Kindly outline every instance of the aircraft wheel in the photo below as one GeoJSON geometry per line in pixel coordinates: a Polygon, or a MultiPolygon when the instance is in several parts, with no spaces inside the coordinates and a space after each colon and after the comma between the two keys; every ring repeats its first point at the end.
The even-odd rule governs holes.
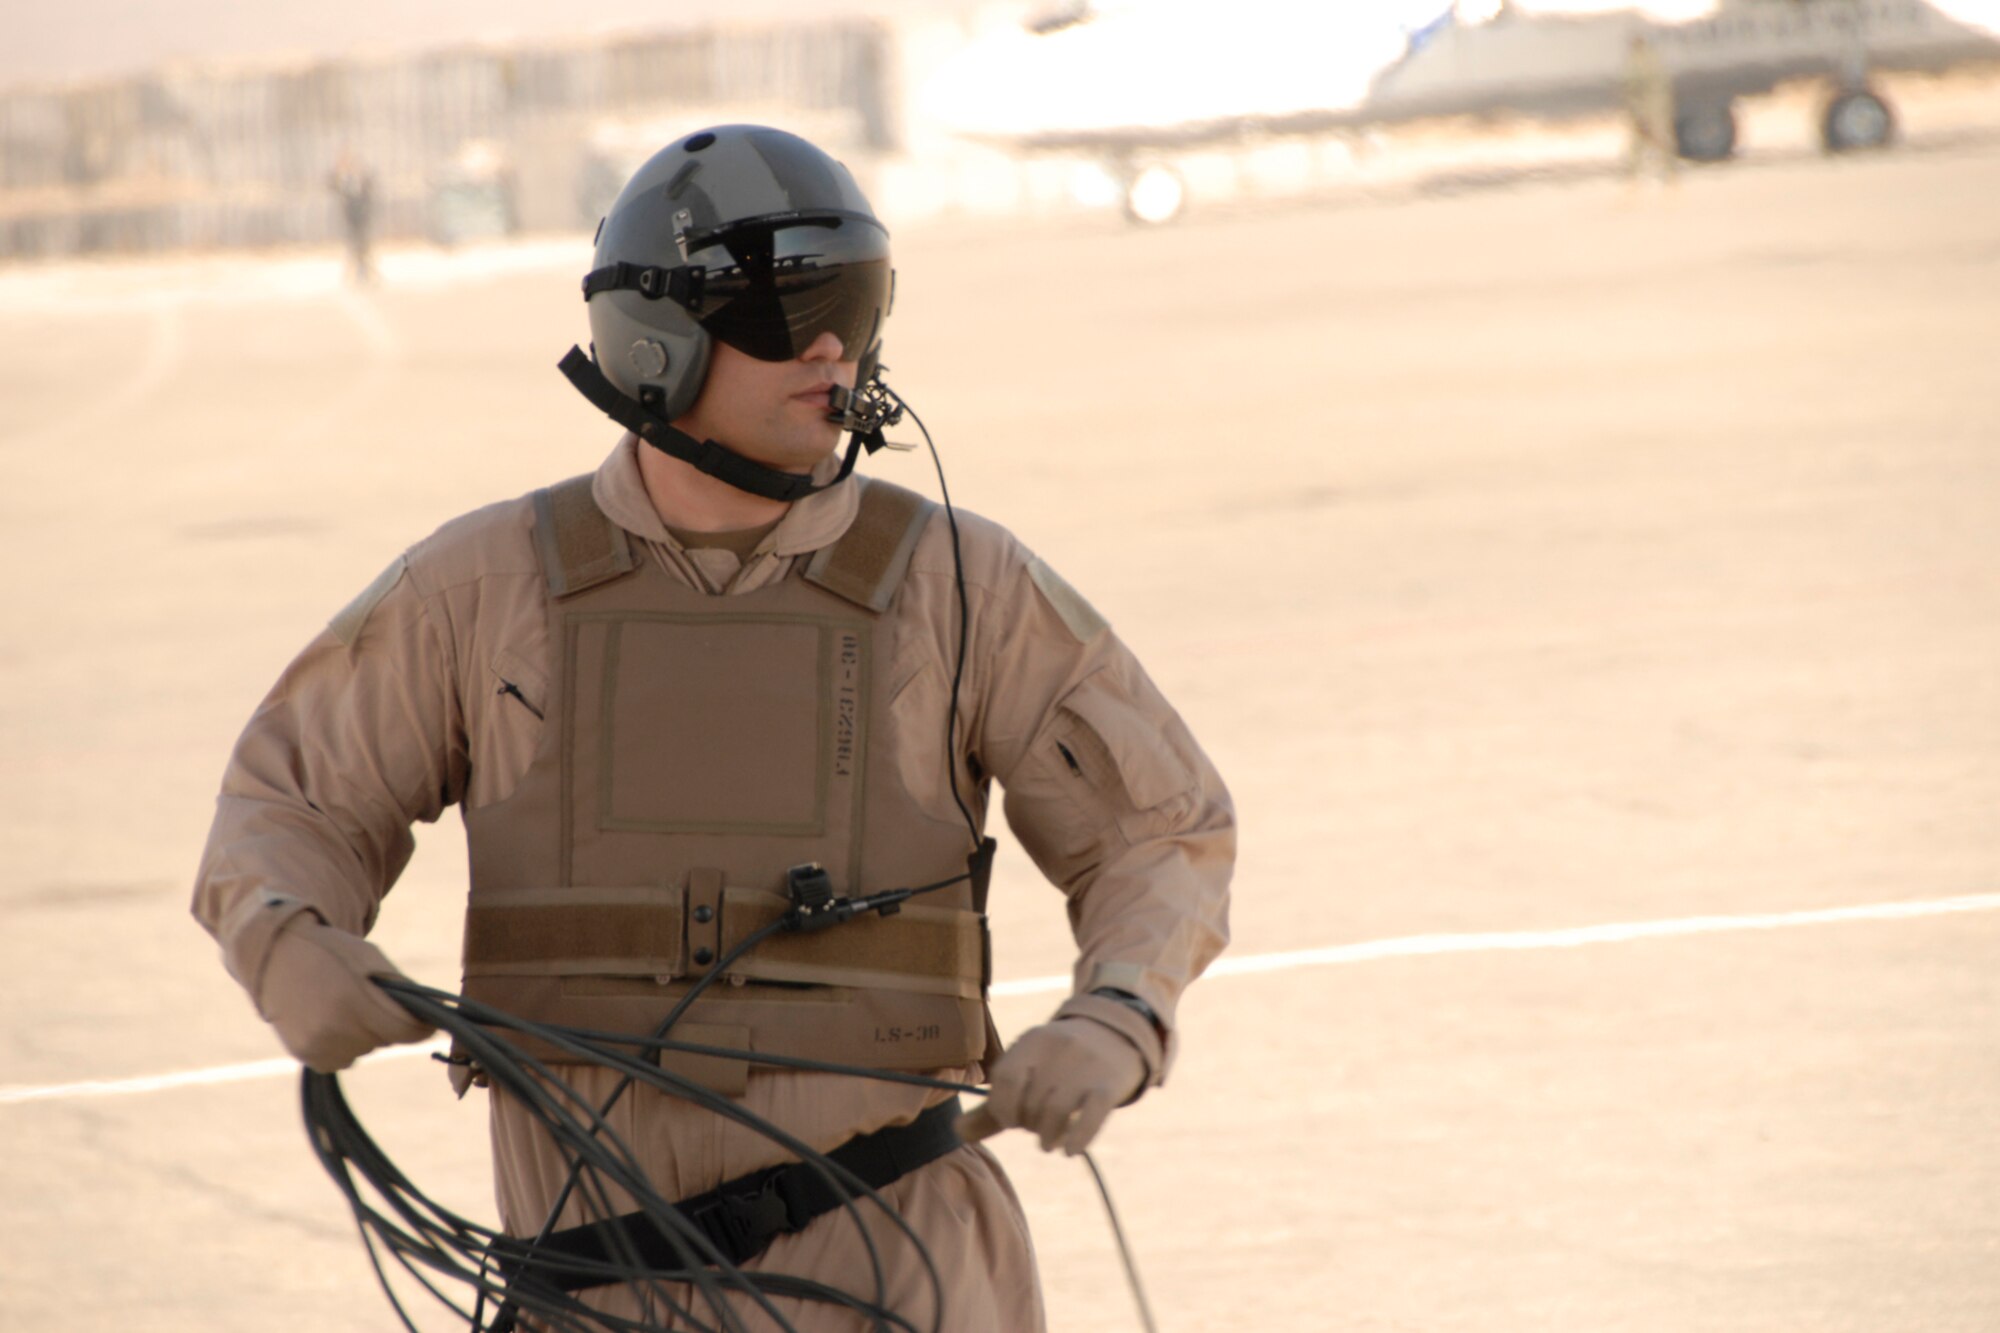
{"type": "Polygon", "coordinates": [[[1677,114],[1675,124],[1676,145],[1680,156],[1694,162],[1717,162],[1729,159],[1736,150],[1737,127],[1732,100],[1690,104],[1677,114]]]}
{"type": "Polygon", "coordinates": [[[1127,218],[1137,224],[1149,226],[1164,225],[1182,214],[1186,203],[1186,185],[1180,174],[1172,168],[1161,164],[1154,164],[1139,168],[1127,182],[1124,201],[1127,218]]]}
{"type": "Polygon", "coordinates": [[[1878,148],[1888,145],[1895,135],[1895,117],[1889,105],[1878,95],[1866,89],[1853,89],[1841,93],[1828,104],[1822,122],[1822,141],[1827,152],[1838,153],[1878,148]]]}

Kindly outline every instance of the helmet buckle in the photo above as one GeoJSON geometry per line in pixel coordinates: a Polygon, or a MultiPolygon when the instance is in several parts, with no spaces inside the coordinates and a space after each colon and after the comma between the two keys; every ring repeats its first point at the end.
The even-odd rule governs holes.
{"type": "Polygon", "coordinates": [[[670,298],[691,312],[696,311],[702,302],[708,270],[698,266],[685,266],[671,271],[667,279],[666,292],[670,298]]]}

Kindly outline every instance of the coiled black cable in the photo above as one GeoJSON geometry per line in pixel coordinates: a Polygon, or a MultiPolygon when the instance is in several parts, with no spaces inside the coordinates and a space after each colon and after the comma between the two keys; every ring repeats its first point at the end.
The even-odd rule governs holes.
{"type": "MultiPolygon", "coordinates": [[[[572,1179],[592,1220],[613,1217],[613,1194],[622,1193],[673,1245],[679,1268],[651,1270],[632,1252],[621,1228],[605,1229],[615,1256],[600,1266],[571,1256],[537,1256],[533,1244],[462,1218],[428,1199],[375,1144],[348,1107],[336,1076],[306,1072],[302,1089],[305,1115],[316,1153],[350,1201],[379,1279],[406,1328],[417,1329],[383,1269],[387,1255],[474,1330],[499,1327],[499,1317],[530,1317],[553,1329],[653,1330],[657,1323],[594,1311],[580,1297],[533,1279],[538,1269],[587,1270],[646,1294],[683,1326],[698,1330],[743,1327],[728,1297],[744,1295],[781,1330],[793,1327],[767,1298],[771,1294],[843,1305],[869,1318],[878,1327],[921,1333],[907,1316],[889,1307],[880,1256],[856,1205],[868,1201],[910,1242],[924,1265],[938,1312],[942,1310],[942,1281],[921,1239],[878,1194],[825,1156],[737,1103],[648,1062],[644,1050],[722,1051],[664,1038],[637,1039],[526,1022],[472,1001],[401,979],[380,978],[379,984],[415,1015],[453,1037],[485,1073],[495,1094],[520,1098],[572,1162],[572,1179]],[[745,1272],[731,1263],[673,1204],[655,1191],[636,1157],[597,1107],[565,1084],[550,1064],[525,1052],[507,1033],[547,1042],[567,1062],[591,1062],[725,1116],[773,1140],[828,1181],[870,1250],[873,1299],[799,1277],[745,1272]],[[438,1277],[455,1283],[475,1297],[469,1309],[441,1291],[438,1277]],[[694,1301],[676,1301],[666,1283],[691,1285],[694,1301]],[[488,1303],[496,1310],[493,1324],[481,1317],[488,1303]],[[362,1193],[364,1182],[381,1203],[362,1193]]],[[[971,1085],[898,1073],[893,1082],[975,1093],[971,1085]]],[[[818,1062],[766,1059],[747,1052],[727,1052],[731,1057],[798,1068],[818,1062]]]]}
{"type": "MultiPolygon", "coordinates": [[[[911,898],[945,889],[966,881],[973,872],[908,889],[900,889],[834,904],[825,904],[812,913],[803,905],[745,936],[714,962],[655,1028],[653,1039],[664,1039],[697,998],[737,960],[768,937],[787,929],[816,929],[851,917],[856,910],[892,910],[911,898]]],[[[530,1242],[525,1258],[531,1259],[540,1246],[546,1243],[578,1183],[585,1164],[582,1158],[572,1158],[570,1171],[537,1236],[530,1242]]],[[[636,1075],[627,1071],[593,1117],[601,1125],[632,1084],[636,1075]]],[[[872,1236],[862,1226],[859,1233],[867,1250],[878,1293],[883,1289],[884,1279],[872,1236]]],[[[930,1256],[918,1241],[918,1253],[936,1288],[942,1289],[930,1256]]],[[[496,1320],[496,1333],[506,1333],[514,1321],[505,1306],[501,1320],[496,1320]]],[[[712,1094],[698,1098],[684,1091],[676,1091],[690,1100],[712,1100],[712,1094]]],[[[700,1086],[680,1079],[677,1084],[706,1093],[700,1086]]],[[[601,1041],[605,1034],[592,1034],[601,1041]]],[[[756,1122],[762,1133],[764,1122],[756,1122]]]]}
{"type": "MultiPolygon", "coordinates": [[[[507,1333],[525,1312],[560,1322],[589,1309],[577,1298],[533,1281],[537,1269],[551,1266],[538,1254],[576,1190],[584,1190],[584,1211],[592,1221],[610,1219],[613,1186],[634,1201],[672,1247],[681,1268],[663,1275],[646,1268],[621,1229],[609,1229],[608,1241],[619,1253],[604,1275],[635,1287],[693,1329],[711,1328],[665,1292],[663,1281],[689,1280],[725,1330],[743,1326],[725,1295],[731,1289],[747,1295],[781,1329],[790,1330],[757,1277],[732,1265],[676,1207],[656,1194],[635,1156],[610,1127],[607,1116],[636,1081],[743,1124],[779,1144],[822,1176],[855,1223],[869,1260],[876,1298],[865,1303],[835,1288],[788,1278],[788,1295],[830,1300],[872,1315],[878,1328],[905,1322],[886,1306],[886,1278],[874,1238],[854,1208],[857,1194],[875,1203],[912,1244],[933,1288],[935,1333],[943,1310],[943,1282],[923,1241],[872,1191],[829,1159],[726,1097],[635,1056],[634,1049],[658,1048],[698,997],[739,958],[776,932],[806,926],[803,907],[748,934],[711,965],[644,1041],[527,1022],[496,1009],[394,977],[376,980],[419,1019],[453,1036],[458,1050],[485,1073],[497,1093],[518,1097],[543,1123],[570,1162],[567,1177],[538,1234],[525,1245],[500,1243],[416,1195],[346,1110],[332,1075],[305,1074],[304,1109],[322,1160],[348,1196],[381,1275],[373,1240],[379,1238],[420,1284],[464,1317],[470,1328],[507,1333]],[[546,1064],[499,1034],[510,1032],[539,1039],[571,1061],[596,1064],[621,1074],[602,1107],[591,1107],[546,1064]],[[471,1283],[477,1294],[471,1310],[460,1309],[415,1271],[410,1255],[434,1271],[471,1283]],[[388,1216],[362,1201],[344,1167],[351,1162],[417,1231],[392,1229],[388,1216]],[[493,1274],[499,1259],[517,1280],[501,1283],[493,1274]],[[488,1300],[499,1302],[492,1322],[484,1319],[488,1300]],[[464,1262],[476,1254],[480,1262],[471,1273],[464,1262]]],[[[844,906],[891,910],[905,900],[964,882],[968,874],[853,901],[844,906]]],[[[384,1276],[383,1284],[406,1327],[414,1328],[384,1276]]],[[[595,1315],[599,1327],[622,1327],[627,1321],[595,1315]]]]}
{"type": "MultiPolygon", "coordinates": [[[[612,1196],[618,1191],[674,1245],[679,1268],[651,1269],[632,1252],[621,1228],[604,1229],[615,1253],[598,1270],[604,1279],[643,1294],[679,1327],[706,1333],[744,1328],[731,1297],[749,1300],[781,1331],[795,1327],[769,1302],[771,1295],[850,1309],[887,1333],[926,1333],[908,1315],[890,1306],[880,1257],[859,1205],[870,1204],[912,1247],[924,1266],[933,1300],[929,1333],[938,1333],[943,1305],[943,1282],[923,1241],[880,1195],[825,1156],[731,1099],[662,1069],[645,1057],[655,1050],[724,1057],[775,1068],[831,1073],[980,1096],[986,1089],[954,1080],[730,1049],[660,1037],[641,1038],[538,1024],[408,979],[383,977],[377,983],[415,1015],[453,1038],[485,1073],[494,1094],[518,1097],[566,1154],[593,1221],[615,1216],[612,1196]],[[544,1042],[569,1062],[590,1062],[730,1119],[774,1141],[829,1181],[871,1255],[871,1297],[793,1275],[745,1271],[729,1262],[672,1202],[657,1193],[631,1150],[596,1107],[565,1083],[550,1064],[527,1053],[508,1034],[544,1042]],[[667,1283],[692,1289],[678,1300],[667,1283]]],[[[486,1333],[525,1318],[557,1333],[658,1333],[661,1325],[646,1313],[634,1318],[593,1309],[579,1296],[533,1279],[538,1265],[574,1271],[596,1267],[574,1256],[536,1258],[532,1244],[461,1216],[429,1198],[377,1145],[349,1106],[336,1075],[306,1071],[302,1079],[302,1107],[314,1152],[349,1202],[379,1284],[405,1329],[422,1333],[390,1278],[391,1260],[474,1333],[486,1333]]],[[[1130,1250],[1098,1165],[1086,1152],[1145,1329],[1155,1328],[1130,1250]]]]}

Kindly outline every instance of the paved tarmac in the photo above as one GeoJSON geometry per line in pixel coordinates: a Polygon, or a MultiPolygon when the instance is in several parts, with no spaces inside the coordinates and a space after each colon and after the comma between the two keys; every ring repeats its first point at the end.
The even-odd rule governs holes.
{"type": "MultiPolygon", "coordinates": [[[[1112,1122],[1100,1150],[1165,1330],[1924,1330],[2000,1329],[2000,374],[2000,148],[1979,146],[1691,172],[1672,192],[1587,181],[1383,203],[1214,212],[1146,234],[1105,221],[930,228],[899,237],[900,298],[886,359],[940,441],[956,501],[1007,522],[1093,599],[1137,648],[1231,779],[1244,824],[1231,968],[1191,992],[1173,1081],[1112,1122]]],[[[379,290],[342,292],[334,256],[0,273],[0,560],[11,576],[0,654],[0,1014],[0,1331],[322,1333],[392,1328],[341,1200],[306,1150],[291,1074],[237,1068],[279,1053],[184,908],[220,769],[236,729],[290,654],[402,547],[461,510],[593,467],[616,437],[552,369],[584,331],[581,239],[445,257],[391,252],[379,290]],[[220,1069],[218,1081],[124,1079],[220,1069]]],[[[345,1080],[369,1125],[429,1191],[477,1214],[490,1210],[481,1106],[453,1102],[427,1059],[395,1057],[345,1080]]],[[[1083,1168],[1000,1139],[1033,1218],[1057,1329],[1138,1327],[1083,1168]]],[[[1004,1030],[1039,1021],[1069,960],[1060,901],[1009,846],[996,895],[1004,1030]]],[[[454,984],[463,854],[451,820],[424,839],[377,936],[421,980],[454,984]]],[[[870,470],[927,488],[922,456],[883,456],[870,470]]]]}

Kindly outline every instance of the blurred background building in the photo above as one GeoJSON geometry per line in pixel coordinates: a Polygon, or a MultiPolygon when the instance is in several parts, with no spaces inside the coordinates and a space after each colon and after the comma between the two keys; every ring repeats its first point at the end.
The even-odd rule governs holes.
{"type": "Polygon", "coordinates": [[[333,242],[342,226],[327,174],[343,149],[357,156],[375,177],[374,221],[378,236],[452,243],[477,237],[591,226],[639,160],[682,124],[739,119],[779,119],[839,151],[880,152],[895,143],[888,29],[867,21],[636,35],[556,46],[435,50],[397,57],[170,70],[0,94],[0,257],[333,242]]]}

